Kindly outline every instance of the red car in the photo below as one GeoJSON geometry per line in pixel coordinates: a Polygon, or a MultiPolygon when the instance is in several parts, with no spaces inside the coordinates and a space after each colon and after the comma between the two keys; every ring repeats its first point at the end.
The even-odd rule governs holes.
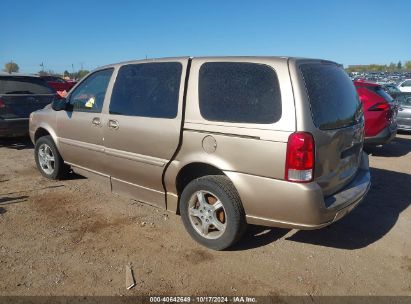
{"type": "Polygon", "coordinates": [[[397,127],[396,118],[397,108],[392,97],[384,91],[382,87],[375,83],[362,80],[355,80],[354,83],[361,102],[362,102],[365,119],[365,143],[372,145],[382,145],[391,141],[395,136],[397,132],[397,127]]]}
{"type": "Polygon", "coordinates": [[[75,82],[69,82],[59,77],[53,76],[41,76],[41,78],[45,80],[48,84],[58,92],[63,91],[67,91],[67,92],[77,83],[75,82]]]}

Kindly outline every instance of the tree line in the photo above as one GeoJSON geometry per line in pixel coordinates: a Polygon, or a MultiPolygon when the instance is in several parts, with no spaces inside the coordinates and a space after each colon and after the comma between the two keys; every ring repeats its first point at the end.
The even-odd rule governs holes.
{"type": "MultiPolygon", "coordinates": [[[[55,76],[59,76],[68,77],[71,79],[79,80],[89,73],[89,71],[87,70],[80,70],[76,72],[71,73],[66,70],[61,74],[53,72],[55,71],[49,70],[42,70],[37,73],[37,74],[41,76],[49,76],[47,75],[55,76]]],[[[10,62],[5,63],[3,70],[5,72],[10,73],[8,74],[14,73],[18,73],[20,68],[19,69],[19,65],[15,62],[10,61],[10,62]]]]}
{"type": "MultiPolygon", "coordinates": [[[[400,61],[396,64],[392,62],[388,65],[368,64],[370,65],[352,65],[347,67],[345,71],[350,72],[390,72],[411,71],[411,61],[406,61],[404,64],[400,61]]],[[[42,70],[37,73],[41,76],[48,75],[55,75],[60,76],[67,77],[78,80],[82,78],[90,72],[87,70],[80,70],[76,72],[70,73],[66,69],[62,75],[50,70],[46,71],[42,70]]],[[[4,65],[3,71],[9,73],[15,73],[19,72],[19,67],[17,63],[10,61],[4,65]]]]}
{"type": "Polygon", "coordinates": [[[347,73],[348,72],[396,72],[411,71],[411,61],[406,61],[403,65],[401,61],[400,61],[396,64],[392,62],[388,65],[368,64],[370,65],[351,65],[346,68],[347,73]]]}

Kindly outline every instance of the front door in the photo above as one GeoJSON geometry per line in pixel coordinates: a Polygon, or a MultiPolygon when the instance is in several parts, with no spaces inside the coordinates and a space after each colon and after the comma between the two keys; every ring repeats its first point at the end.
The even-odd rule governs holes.
{"type": "Polygon", "coordinates": [[[84,170],[90,173],[94,173],[109,182],[109,177],[105,165],[105,159],[103,139],[103,120],[102,111],[107,89],[113,72],[112,68],[98,71],[90,75],[70,93],[67,99],[69,111],[60,111],[57,118],[58,133],[60,145],[60,153],[65,161],[75,167],[79,168],[84,176],[84,170]]]}
{"type": "Polygon", "coordinates": [[[177,149],[179,141],[182,115],[182,104],[184,85],[184,77],[188,59],[180,59],[122,65],[119,69],[108,108],[107,126],[103,128],[104,134],[108,169],[111,179],[113,191],[129,194],[139,200],[158,206],[165,207],[165,195],[162,183],[162,175],[167,164],[177,149]]]}

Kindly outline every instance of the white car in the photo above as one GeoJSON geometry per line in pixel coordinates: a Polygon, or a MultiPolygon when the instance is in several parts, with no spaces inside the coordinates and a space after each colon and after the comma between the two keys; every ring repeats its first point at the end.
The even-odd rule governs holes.
{"type": "Polygon", "coordinates": [[[402,92],[411,92],[411,79],[407,79],[405,80],[398,85],[398,89],[402,92]]]}

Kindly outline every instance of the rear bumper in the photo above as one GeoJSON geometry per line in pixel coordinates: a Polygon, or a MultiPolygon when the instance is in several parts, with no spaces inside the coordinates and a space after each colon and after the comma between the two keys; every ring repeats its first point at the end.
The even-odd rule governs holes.
{"type": "Polygon", "coordinates": [[[387,127],[386,128],[376,135],[371,137],[366,137],[364,141],[364,144],[373,145],[381,145],[389,143],[389,142],[395,138],[397,131],[397,127],[393,128],[387,127]]]}
{"type": "Polygon", "coordinates": [[[28,134],[29,130],[29,119],[27,118],[16,118],[14,119],[0,119],[0,137],[11,137],[24,136],[28,134]]]}
{"type": "Polygon", "coordinates": [[[368,157],[364,152],[361,165],[354,180],[344,188],[337,193],[329,197],[324,198],[322,191],[318,184],[314,182],[305,184],[295,183],[233,172],[225,172],[227,176],[231,179],[239,193],[246,213],[247,223],[275,227],[305,229],[316,229],[324,227],[338,220],[347,214],[357,206],[364,198],[368,192],[371,184],[371,181],[368,164],[368,157]]]}

